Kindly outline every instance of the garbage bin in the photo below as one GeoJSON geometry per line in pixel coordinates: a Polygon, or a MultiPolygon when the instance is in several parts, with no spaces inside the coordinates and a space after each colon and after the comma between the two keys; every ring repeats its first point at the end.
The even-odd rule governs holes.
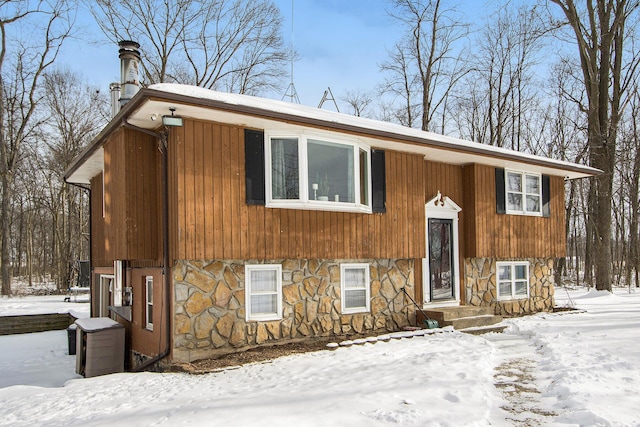
{"type": "Polygon", "coordinates": [[[73,323],[67,328],[68,340],[68,354],[71,355],[76,355],[76,331],[77,327],[75,323],[73,323]]]}
{"type": "Polygon", "coordinates": [[[125,339],[125,330],[124,326],[109,318],[83,318],[76,320],[77,330],[76,342],[77,346],[76,355],[76,373],[82,375],[87,378],[96,376],[124,371],[125,339]]]}

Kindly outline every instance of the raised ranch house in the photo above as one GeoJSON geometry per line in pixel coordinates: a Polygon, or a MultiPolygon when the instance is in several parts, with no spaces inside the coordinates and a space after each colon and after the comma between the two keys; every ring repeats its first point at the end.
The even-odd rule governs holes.
{"type": "Polygon", "coordinates": [[[395,125],[299,105],[172,84],[160,84],[141,89],[67,170],[66,181],[91,189],[91,225],[92,316],[109,316],[126,325],[127,357],[130,368],[167,355],[172,362],[191,361],[249,347],[315,337],[392,331],[420,323],[420,314],[403,290],[425,310],[450,306],[484,306],[496,315],[529,313],[553,308],[553,259],[565,256],[564,180],[590,176],[600,172],[589,167],[492,147],[395,125]]]}

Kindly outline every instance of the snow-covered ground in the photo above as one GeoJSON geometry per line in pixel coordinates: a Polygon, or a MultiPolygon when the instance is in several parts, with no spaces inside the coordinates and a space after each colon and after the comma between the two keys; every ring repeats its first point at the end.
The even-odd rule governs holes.
{"type": "Polygon", "coordinates": [[[8,298],[6,297],[0,297],[0,316],[7,316],[36,314],[59,313],[65,313],[69,312],[77,318],[85,317],[89,317],[89,296],[85,294],[74,296],[70,296],[70,302],[64,302],[66,295],[31,296],[15,297],[8,298]]]}
{"type": "Polygon", "coordinates": [[[569,293],[559,289],[555,295],[559,306],[572,302],[583,311],[540,315],[508,320],[506,333],[472,336],[450,330],[421,337],[405,338],[297,355],[204,375],[172,374],[117,374],[79,380],[74,371],[75,356],[66,356],[66,331],[0,337],[0,425],[14,426],[162,425],[190,424],[195,425],[344,426],[423,425],[455,426],[464,425],[567,425],[640,426],[640,294],[619,289],[613,294],[578,289],[569,293]],[[44,369],[34,370],[36,364],[44,369]]]}

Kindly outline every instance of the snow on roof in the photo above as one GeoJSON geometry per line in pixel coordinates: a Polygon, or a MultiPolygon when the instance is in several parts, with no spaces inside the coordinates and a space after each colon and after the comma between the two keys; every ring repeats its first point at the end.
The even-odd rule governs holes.
{"type": "Polygon", "coordinates": [[[216,120],[238,125],[266,129],[279,123],[300,126],[312,125],[334,132],[353,132],[363,136],[372,147],[409,152],[422,155],[427,159],[455,165],[460,165],[477,163],[495,167],[520,169],[524,163],[528,171],[566,177],[570,179],[582,178],[599,174],[600,170],[587,166],[483,144],[390,123],[297,104],[252,96],[219,92],[194,86],[168,83],[153,84],[139,91],[133,98],[80,155],[74,160],[65,173],[66,182],[87,185],[92,177],[99,173],[103,167],[102,141],[125,121],[130,125],[154,131],[159,125],[153,119],[163,114],[168,114],[169,107],[178,106],[177,115],[211,121],[211,110],[217,110],[216,120]]]}
{"type": "Polygon", "coordinates": [[[574,163],[488,145],[391,123],[346,114],[303,105],[246,95],[219,92],[195,86],[169,83],[149,85],[148,89],[199,99],[219,102],[232,106],[240,106],[295,117],[313,119],[331,124],[337,124],[360,129],[365,132],[374,131],[417,139],[428,145],[433,144],[463,151],[471,151],[488,156],[494,156],[516,158],[522,162],[543,163],[562,169],[575,170],[577,166],[585,175],[595,175],[601,172],[597,169],[574,163]]]}

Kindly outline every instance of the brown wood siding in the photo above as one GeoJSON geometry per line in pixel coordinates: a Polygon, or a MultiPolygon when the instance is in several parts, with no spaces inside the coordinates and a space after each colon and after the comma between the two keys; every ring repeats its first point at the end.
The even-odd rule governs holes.
{"type": "Polygon", "coordinates": [[[495,168],[476,164],[464,167],[465,188],[469,189],[465,195],[465,205],[468,211],[464,228],[467,239],[465,257],[529,258],[536,257],[555,257],[566,256],[566,239],[564,227],[564,182],[562,177],[550,176],[550,217],[546,218],[535,216],[496,214],[495,168]]]}
{"type": "Polygon", "coordinates": [[[105,259],[112,263],[114,259],[127,259],[127,217],[126,178],[126,158],[124,132],[120,130],[111,136],[104,146],[104,189],[105,259]]]}
{"type": "Polygon", "coordinates": [[[421,155],[386,151],[387,209],[386,214],[368,214],[268,208],[245,203],[244,146],[244,128],[203,121],[185,120],[185,126],[170,130],[170,198],[172,253],[173,259],[263,259],[342,258],[355,259],[378,258],[421,258],[424,253],[424,188],[423,180],[425,164],[421,155]]]}
{"type": "Polygon", "coordinates": [[[132,260],[148,260],[144,264],[148,266],[159,265],[162,247],[161,218],[160,154],[157,147],[157,142],[152,136],[129,130],[121,129],[113,134],[104,145],[104,175],[98,175],[91,181],[92,266],[110,266],[115,259],[132,260]],[[103,199],[103,177],[104,179],[104,202],[103,199]]]}
{"type": "Polygon", "coordinates": [[[137,132],[127,129],[125,133],[126,141],[125,151],[126,173],[125,177],[126,185],[125,197],[126,201],[126,259],[135,260],[160,260],[162,243],[161,222],[161,187],[160,166],[161,158],[157,140],[150,135],[137,132]]]}

